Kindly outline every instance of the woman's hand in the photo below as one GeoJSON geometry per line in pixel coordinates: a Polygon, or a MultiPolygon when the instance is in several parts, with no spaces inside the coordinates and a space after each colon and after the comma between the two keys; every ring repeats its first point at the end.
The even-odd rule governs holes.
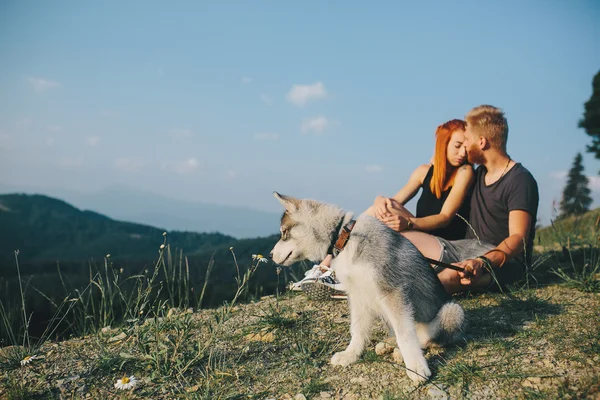
{"type": "Polygon", "coordinates": [[[385,224],[394,231],[401,232],[407,229],[408,225],[408,219],[401,215],[390,215],[383,218],[382,221],[385,224]]]}
{"type": "Polygon", "coordinates": [[[390,215],[389,209],[390,209],[392,203],[390,199],[383,196],[378,196],[375,200],[373,206],[374,213],[377,218],[382,221],[386,216],[390,215]]]}

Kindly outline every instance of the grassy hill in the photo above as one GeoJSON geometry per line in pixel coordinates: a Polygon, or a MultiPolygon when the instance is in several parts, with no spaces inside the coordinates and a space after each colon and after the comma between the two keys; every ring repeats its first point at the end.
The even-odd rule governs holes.
{"type": "MultiPolygon", "coordinates": [[[[453,299],[464,307],[468,323],[462,340],[454,346],[427,349],[425,354],[433,374],[429,382],[415,387],[406,376],[403,363],[393,354],[376,354],[375,345],[389,334],[380,323],[359,362],[346,368],[329,365],[330,357],[349,343],[350,318],[347,300],[318,302],[282,288],[294,269],[278,269],[275,265],[252,260],[252,253],[266,253],[278,236],[206,245],[188,256],[171,245],[171,233],[147,245],[154,258],[116,261],[111,257],[72,272],[71,278],[44,273],[21,277],[26,293],[22,304],[17,278],[0,279],[0,399],[46,398],[261,399],[327,399],[517,398],[522,399],[569,398],[597,399],[600,392],[600,319],[600,250],[596,223],[600,210],[594,210],[584,216],[562,220],[538,231],[538,250],[527,280],[498,293],[456,295],[453,299]],[[135,375],[136,387],[123,392],[114,387],[118,378],[135,375]],[[197,301],[206,288],[205,301],[197,301]],[[2,300],[12,293],[12,300],[2,300]]],[[[74,226],[63,217],[84,213],[58,201],[55,207],[38,216],[31,221],[51,220],[59,226],[74,226]]],[[[126,225],[117,225],[122,238],[132,233],[126,225]]],[[[154,232],[154,228],[137,225],[135,232],[154,232]]],[[[107,225],[105,217],[87,213],[107,225]]],[[[3,214],[9,207],[2,201],[3,214]]],[[[72,233],[63,237],[74,241],[72,233]]]]}
{"type": "MultiPolygon", "coordinates": [[[[41,195],[10,194],[0,196],[0,297],[0,301],[9,307],[19,302],[20,292],[14,251],[18,249],[19,271],[25,283],[27,311],[33,313],[32,328],[35,334],[41,334],[45,322],[51,318],[53,311],[48,302],[59,304],[64,297],[88,288],[95,301],[105,295],[95,287],[107,283],[125,282],[123,290],[131,291],[140,276],[146,276],[149,271],[158,270],[152,286],[164,286],[157,299],[169,297],[173,305],[185,303],[195,307],[214,307],[235,296],[237,288],[235,280],[239,270],[243,275],[252,261],[252,254],[267,254],[278,239],[278,235],[252,239],[238,239],[219,233],[169,232],[163,237],[163,229],[135,223],[117,221],[92,211],[82,211],[61,200],[41,195]],[[163,258],[159,260],[159,248],[164,242],[165,246],[163,258]],[[179,291],[174,298],[173,290],[179,291]]],[[[282,289],[288,281],[302,274],[305,264],[301,264],[284,270],[280,277],[273,266],[260,268],[253,276],[244,293],[244,300],[275,292],[278,288],[282,289]]],[[[0,345],[6,334],[0,322],[0,345]]],[[[12,309],[11,319],[18,318],[18,309],[12,309]]],[[[69,334],[71,328],[65,327],[64,334],[69,334]]]]}
{"type": "MultiPolygon", "coordinates": [[[[164,229],[133,223],[117,221],[92,211],[82,211],[61,200],[41,195],[9,194],[0,196],[0,238],[2,245],[0,252],[0,275],[3,267],[14,264],[13,250],[19,249],[21,262],[28,264],[55,262],[59,260],[63,262],[84,261],[91,259],[101,259],[109,252],[115,260],[139,259],[147,257],[154,258],[156,254],[156,249],[162,242],[164,229]]],[[[172,246],[185,249],[190,254],[213,249],[219,246],[229,246],[236,242],[235,238],[218,233],[175,232],[169,232],[169,239],[172,246]]]]}
{"type": "Polygon", "coordinates": [[[589,239],[597,235],[600,228],[600,207],[578,216],[572,216],[555,220],[548,227],[539,228],[536,232],[535,244],[538,249],[553,249],[568,245],[577,246],[589,242],[589,239]]]}

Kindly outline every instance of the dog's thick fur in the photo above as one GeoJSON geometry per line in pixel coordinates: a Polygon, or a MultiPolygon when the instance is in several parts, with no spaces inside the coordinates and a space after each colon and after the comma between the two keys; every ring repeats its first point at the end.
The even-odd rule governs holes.
{"type": "MultiPolygon", "coordinates": [[[[371,328],[376,317],[382,317],[394,333],[409,376],[415,382],[425,381],[431,374],[421,349],[434,342],[445,344],[456,339],[460,334],[464,321],[464,313],[461,306],[451,301],[432,268],[410,241],[390,229],[375,218],[364,214],[359,217],[344,250],[333,260],[331,266],[347,292],[351,316],[351,341],[346,350],[333,354],[331,364],[345,366],[357,362],[369,339],[371,328]]],[[[342,219],[344,225],[354,216],[336,206],[315,201],[284,196],[274,192],[286,210],[281,219],[281,238],[270,253],[274,262],[284,265],[290,265],[301,260],[319,261],[325,258],[332,242],[340,234],[337,230],[342,219]]]]}

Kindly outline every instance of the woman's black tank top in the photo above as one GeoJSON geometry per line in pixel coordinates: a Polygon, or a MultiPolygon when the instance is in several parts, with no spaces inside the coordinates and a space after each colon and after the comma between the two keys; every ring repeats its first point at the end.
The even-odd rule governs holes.
{"type": "MultiPolygon", "coordinates": [[[[431,166],[422,184],[422,193],[417,203],[416,212],[416,217],[419,218],[437,214],[441,212],[442,207],[450,192],[451,188],[444,191],[439,200],[431,191],[430,184],[433,174],[433,166],[431,166]]],[[[434,235],[449,240],[453,240],[464,239],[466,234],[467,225],[463,219],[455,215],[448,226],[428,232],[434,235]]],[[[467,222],[469,218],[470,205],[471,189],[470,189],[457,213],[461,215],[467,222]]]]}

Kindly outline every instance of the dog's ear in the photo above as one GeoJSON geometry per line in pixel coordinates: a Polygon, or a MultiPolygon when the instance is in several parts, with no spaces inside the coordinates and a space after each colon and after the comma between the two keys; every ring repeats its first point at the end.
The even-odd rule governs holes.
{"type": "Polygon", "coordinates": [[[273,194],[282,204],[289,213],[296,211],[299,207],[300,200],[289,196],[282,195],[275,191],[273,194]]]}

